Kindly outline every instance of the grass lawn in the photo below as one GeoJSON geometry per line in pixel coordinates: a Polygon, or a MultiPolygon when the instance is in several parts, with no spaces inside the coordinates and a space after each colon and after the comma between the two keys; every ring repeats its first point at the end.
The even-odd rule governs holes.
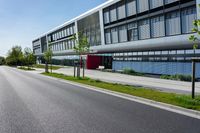
{"type": "Polygon", "coordinates": [[[35,69],[22,66],[17,68],[23,70],[28,71],[34,71],[35,69]]]}
{"type": "MultiPolygon", "coordinates": [[[[36,64],[38,65],[33,65],[34,68],[41,68],[45,69],[45,65],[41,64],[36,64]]],[[[52,66],[52,70],[57,70],[63,67],[59,66],[52,66]]],[[[49,69],[51,69],[51,65],[49,63],[49,69]]]]}
{"type": "Polygon", "coordinates": [[[156,101],[174,105],[186,108],[200,111],[200,96],[197,96],[196,99],[192,99],[191,96],[187,95],[183,95],[179,94],[162,92],[162,91],[155,90],[144,88],[137,87],[126,85],[117,84],[105,82],[99,81],[101,80],[96,80],[88,78],[83,78],[85,79],[79,78],[75,78],[72,76],[68,76],[63,74],[49,73],[41,73],[44,75],[58,78],[62,79],[76,82],[80,83],[97,87],[109,90],[123,93],[132,95],[156,101]]]}

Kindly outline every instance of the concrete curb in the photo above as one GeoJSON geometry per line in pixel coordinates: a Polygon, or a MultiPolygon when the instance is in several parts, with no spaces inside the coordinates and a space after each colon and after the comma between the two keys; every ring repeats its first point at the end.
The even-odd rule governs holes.
{"type": "Polygon", "coordinates": [[[176,113],[187,116],[192,117],[198,119],[200,119],[200,111],[197,111],[184,108],[168,104],[155,101],[139,97],[126,94],[118,92],[112,91],[97,87],[92,86],[79,83],[62,79],[57,78],[53,77],[49,77],[49,76],[42,75],[42,76],[65,83],[70,84],[74,86],[76,86],[87,89],[98,92],[114,96],[128,100],[136,102],[150,106],[165,110],[176,113]]]}

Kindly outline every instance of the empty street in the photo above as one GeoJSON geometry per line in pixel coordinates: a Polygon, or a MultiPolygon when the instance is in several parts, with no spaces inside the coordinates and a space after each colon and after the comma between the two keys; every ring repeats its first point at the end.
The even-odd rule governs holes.
{"type": "Polygon", "coordinates": [[[27,72],[4,66],[0,66],[0,133],[200,133],[200,120],[182,115],[163,110],[113,96],[75,86],[42,76],[42,75],[27,72]]]}

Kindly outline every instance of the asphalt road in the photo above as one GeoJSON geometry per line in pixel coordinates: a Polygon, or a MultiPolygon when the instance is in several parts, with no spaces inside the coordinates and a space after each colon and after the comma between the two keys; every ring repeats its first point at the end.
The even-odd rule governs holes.
{"type": "Polygon", "coordinates": [[[44,77],[40,75],[22,71],[7,67],[1,65],[0,70],[0,133],[200,133],[200,120],[181,115],[138,103],[90,90],[78,87],[44,77]]]}

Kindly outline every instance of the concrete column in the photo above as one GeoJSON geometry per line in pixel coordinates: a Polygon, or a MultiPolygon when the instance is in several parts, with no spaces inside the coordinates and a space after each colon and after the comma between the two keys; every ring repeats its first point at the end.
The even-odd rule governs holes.
{"type": "Polygon", "coordinates": [[[99,12],[100,28],[101,34],[101,45],[105,45],[105,41],[104,30],[104,25],[103,14],[103,10],[102,8],[99,12]]]}

